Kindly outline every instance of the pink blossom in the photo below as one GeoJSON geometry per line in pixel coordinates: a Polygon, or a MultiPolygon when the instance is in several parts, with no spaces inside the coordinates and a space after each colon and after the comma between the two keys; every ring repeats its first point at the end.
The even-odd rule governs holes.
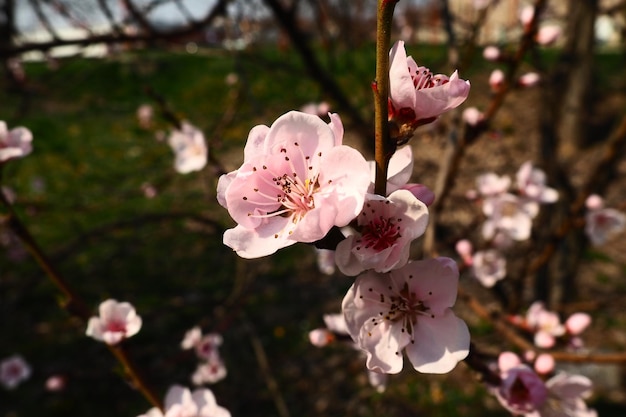
{"type": "Polygon", "coordinates": [[[541,348],[549,348],[554,346],[555,342],[555,338],[565,334],[565,328],[562,324],[559,317],[556,313],[546,310],[542,302],[537,301],[532,304],[527,311],[526,322],[530,329],[535,332],[534,339],[535,345],[541,348]]]}
{"type": "Polygon", "coordinates": [[[200,326],[196,326],[186,332],[184,337],[181,343],[181,348],[185,350],[194,348],[199,345],[202,338],[202,332],[200,326]]]}
{"type": "Polygon", "coordinates": [[[623,231],[626,226],[626,215],[620,211],[610,208],[598,208],[600,209],[588,210],[585,216],[585,233],[593,245],[598,246],[605,244],[611,237],[623,231]]]}
{"type": "Polygon", "coordinates": [[[396,135],[401,138],[411,137],[414,129],[419,126],[433,121],[443,113],[458,106],[465,101],[469,93],[470,83],[459,78],[457,70],[449,77],[440,74],[435,75],[425,67],[419,67],[412,57],[407,57],[403,41],[397,41],[393,46],[390,52],[390,65],[389,78],[390,83],[389,106],[389,118],[395,122],[399,131],[396,135]]]}
{"type": "Polygon", "coordinates": [[[503,87],[505,79],[505,76],[503,71],[499,69],[495,69],[490,75],[489,80],[489,84],[491,88],[492,91],[497,92],[503,87]]]}
{"type": "Polygon", "coordinates": [[[5,388],[9,390],[16,388],[20,383],[28,379],[32,372],[30,365],[27,363],[21,355],[15,354],[0,361],[0,384],[5,388]]]}
{"type": "Polygon", "coordinates": [[[238,224],[235,228],[227,230],[224,235],[224,243],[245,258],[255,258],[271,254],[281,248],[300,242],[314,242],[324,237],[333,226],[343,227],[352,221],[362,209],[365,194],[370,182],[368,164],[360,153],[352,148],[341,144],[343,135],[343,127],[338,116],[333,114],[328,125],[318,117],[295,111],[286,114],[277,119],[271,127],[257,126],[250,133],[244,152],[244,163],[239,169],[221,177],[218,183],[218,201],[228,209],[230,215],[238,224]]]}
{"type": "Polygon", "coordinates": [[[133,306],[127,302],[118,302],[113,299],[108,299],[100,304],[99,309],[99,316],[95,316],[90,318],[86,332],[87,336],[93,337],[95,339],[106,343],[112,345],[119,343],[122,339],[130,337],[136,334],[140,330],[142,323],[141,317],[137,315],[133,306]]]}
{"type": "Polygon", "coordinates": [[[526,415],[534,411],[543,406],[547,399],[548,395],[547,389],[544,383],[538,375],[530,368],[522,363],[517,356],[511,352],[505,352],[500,355],[498,362],[501,375],[501,385],[493,389],[493,391],[500,403],[508,410],[517,415],[522,414],[526,415]]]}
{"type": "Polygon", "coordinates": [[[194,171],[198,171],[204,168],[207,162],[208,150],[205,139],[204,134],[196,127],[187,122],[183,122],[180,130],[173,130],[168,138],[168,143],[175,155],[175,167],[176,171],[182,174],[186,174],[194,171]]]}
{"type": "Polygon", "coordinates": [[[0,120],[0,164],[11,159],[24,157],[32,152],[32,133],[26,127],[16,127],[9,131],[5,122],[0,120]]]}
{"type": "Polygon", "coordinates": [[[165,414],[156,408],[151,409],[146,413],[137,417],[231,417],[230,412],[217,404],[215,397],[211,390],[207,389],[196,389],[193,393],[187,388],[177,385],[170,387],[166,395],[164,406],[165,414]]]}
{"type": "Polygon", "coordinates": [[[490,172],[478,176],[476,180],[477,189],[480,195],[484,197],[489,197],[496,196],[501,194],[506,193],[509,188],[511,183],[511,179],[507,176],[500,176],[492,172],[490,172]]]}
{"type": "Polygon", "coordinates": [[[553,356],[547,353],[543,353],[538,355],[534,362],[534,368],[537,373],[544,375],[549,373],[553,371],[555,367],[555,361],[553,356]]]}
{"type": "Polygon", "coordinates": [[[587,377],[580,375],[572,375],[562,372],[549,379],[545,384],[548,391],[548,399],[544,403],[542,407],[534,413],[528,415],[525,417],[597,417],[597,413],[594,409],[589,409],[585,403],[584,399],[591,393],[592,383],[587,377]]]}
{"type": "Polygon", "coordinates": [[[538,206],[536,202],[521,199],[509,193],[505,193],[492,198],[485,199],[483,203],[483,213],[488,217],[483,224],[482,234],[485,239],[490,239],[495,238],[497,234],[502,234],[516,241],[523,241],[530,237],[532,225],[532,220],[536,215],[538,211],[538,206]]]}
{"type": "Polygon", "coordinates": [[[522,87],[531,87],[539,83],[540,79],[541,79],[539,74],[535,72],[529,72],[524,74],[518,78],[518,85],[522,87]]]}
{"type": "Polygon", "coordinates": [[[499,59],[501,55],[501,52],[499,48],[495,46],[491,45],[492,46],[488,46],[483,49],[483,58],[484,58],[488,61],[495,61],[499,59]]]}
{"type": "Polygon", "coordinates": [[[539,28],[535,39],[538,44],[546,46],[554,43],[558,39],[561,34],[561,28],[556,25],[546,25],[539,28]]]}
{"type": "Polygon", "coordinates": [[[567,331],[570,335],[578,335],[582,333],[591,323],[591,315],[584,313],[574,313],[567,319],[565,323],[565,327],[567,331]]]}
{"type": "Polygon", "coordinates": [[[320,272],[326,275],[333,275],[335,271],[335,254],[333,250],[315,248],[315,252],[317,256],[317,265],[320,272]]]}
{"type": "Polygon", "coordinates": [[[357,218],[358,229],[356,233],[349,236],[338,244],[335,253],[335,259],[338,267],[344,274],[354,276],[367,269],[373,269],[379,272],[384,272],[404,266],[408,260],[410,247],[412,241],[423,234],[428,223],[428,210],[425,204],[415,197],[411,192],[404,190],[399,190],[392,193],[386,198],[373,194],[367,194],[363,210],[357,218]]]}
{"type": "Polygon", "coordinates": [[[403,368],[402,352],[404,349],[415,370],[426,373],[445,373],[451,371],[459,361],[467,356],[469,349],[469,332],[466,324],[453,313],[450,307],[455,304],[458,282],[458,270],[454,261],[448,258],[438,258],[412,262],[401,268],[384,274],[368,271],[358,277],[344,298],[342,308],[350,335],[357,345],[367,353],[367,368],[375,372],[398,373],[403,368]]]}
{"type": "Polygon", "coordinates": [[[457,242],[455,246],[455,250],[461,257],[465,265],[471,266],[473,262],[472,254],[473,250],[473,247],[470,241],[466,239],[462,239],[457,242]]]}
{"type": "Polygon", "coordinates": [[[219,355],[212,355],[198,365],[191,378],[194,385],[213,384],[223,379],[227,376],[227,370],[223,361],[219,355]]]}
{"type": "Polygon", "coordinates": [[[535,7],[530,5],[526,5],[520,9],[519,16],[519,18],[521,22],[524,26],[529,26],[532,21],[534,17],[535,11],[535,7]]]}
{"type": "Polygon", "coordinates": [[[308,336],[309,338],[309,342],[313,345],[317,347],[324,347],[334,342],[336,338],[334,333],[328,329],[322,328],[318,328],[309,332],[308,336]]]}
{"type": "Polygon", "coordinates": [[[472,271],[476,279],[484,286],[489,288],[494,286],[496,282],[506,277],[506,260],[499,251],[492,249],[481,251],[479,251],[474,254],[472,260],[472,271]]]}
{"type": "Polygon", "coordinates": [[[467,124],[471,126],[475,126],[484,120],[484,114],[475,107],[469,107],[464,110],[462,114],[462,118],[467,124]]]}
{"type": "Polygon", "coordinates": [[[521,166],[516,175],[517,186],[521,195],[526,198],[539,203],[552,203],[558,200],[558,193],[555,189],[551,188],[546,185],[546,175],[542,170],[533,167],[531,162],[527,161],[521,166]]]}

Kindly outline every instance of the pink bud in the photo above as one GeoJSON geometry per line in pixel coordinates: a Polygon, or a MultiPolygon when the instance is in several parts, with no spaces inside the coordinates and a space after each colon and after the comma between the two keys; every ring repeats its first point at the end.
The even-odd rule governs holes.
{"type": "Polygon", "coordinates": [[[332,333],[326,329],[320,329],[315,329],[309,332],[309,339],[310,343],[317,347],[323,347],[329,344],[334,341],[335,337],[333,333],[332,333]]]}
{"type": "Polygon", "coordinates": [[[503,71],[499,69],[495,69],[491,74],[489,79],[489,83],[491,88],[493,92],[499,91],[502,86],[504,82],[505,76],[503,71]]]}
{"type": "Polygon", "coordinates": [[[534,366],[537,373],[542,374],[547,374],[553,371],[555,366],[555,361],[551,354],[543,353],[539,355],[535,361],[534,366]]]}
{"type": "Polygon", "coordinates": [[[521,76],[518,80],[518,84],[523,87],[530,87],[536,85],[540,80],[540,75],[534,72],[530,72],[521,76]]]}
{"type": "Polygon", "coordinates": [[[554,25],[548,25],[550,26],[545,26],[539,29],[536,38],[537,43],[541,45],[549,45],[553,43],[557,40],[561,33],[561,27],[554,25]]]}
{"type": "Polygon", "coordinates": [[[521,360],[520,360],[519,356],[512,352],[508,351],[501,353],[498,358],[498,367],[502,373],[503,373],[521,364],[521,360]]]}
{"type": "Polygon", "coordinates": [[[488,61],[495,61],[499,59],[501,55],[501,52],[499,48],[495,46],[488,46],[484,48],[483,53],[483,58],[487,60],[488,61]]]}
{"type": "Polygon", "coordinates": [[[464,110],[462,114],[462,118],[465,122],[471,126],[473,126],[477,125],[480,121],[482,121],[484,116],[482,112],[481,112],[475,107],[469,107],[464,110]]]}
{"type": "Polygon", "coordinates": [[[521,9],[519,16],[519,18],[521,22],[524,26],[528,26],[531,22],[534,17],[535,10],[533,6],[529,5],[527,5],[521,9]]]}
{"type": "Polygon", "coordinates": [[[590,210],[595,210],[603,208],[604,204],[603,199],[599,195],[593,194],[587,198],[585,203],[586,207],[590,210]]]}
{"type": "Polygon", "coordinates": [[[469,240],[463,239],[464,240],[459,240],[456,244],[455,248],[457,252],[461,257],[466,265],[470,266],[473,262],[472,257],[472,250],[473,250],[471,242],[469,240]]]}
{"type": "Polygon", "coordinates": [[[588,327],[591,322],[591,316],[585,313],[575,313],[569,317],[566,321],[565,326],[568,332],[572,335],[578,335],[584,331],[588,327]]]}

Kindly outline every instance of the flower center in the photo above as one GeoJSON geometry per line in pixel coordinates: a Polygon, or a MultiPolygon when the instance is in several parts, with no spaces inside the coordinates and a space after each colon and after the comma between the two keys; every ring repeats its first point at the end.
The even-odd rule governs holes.
{"type": "Polygon", "coordinates": [[[106,326],[105,330],[109,332],[117,333],[121,333],[125,334],[126,332],[126,325],[124,322],[116,320],[112,320],[107,323],[106,326]]]}
{"type": "Polygon", "coordinates": [[[371,220],[368,224],[364,225],[361,238],[356,242],[362,242],[367,249],[372,248],[377,251],[380,251],[392,246],[400,236],[400,227],[394,223],[393,219],[386,218],[380,217],[371,220]]]}

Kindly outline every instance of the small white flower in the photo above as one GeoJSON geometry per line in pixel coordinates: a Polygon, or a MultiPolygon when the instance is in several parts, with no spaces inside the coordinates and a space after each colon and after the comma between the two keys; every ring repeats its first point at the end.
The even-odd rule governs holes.
{"type": "Polygon", "coordinates": [[[118,302],[113,299],[108,299],[100,304],[99,309],[99,316],[95,316],[90,318],[86,332],[87,335],[97,340],[102,341],[110,345],[118,344],[122,339],[130,337],[136,334],[140,330],[142,323],[141,317],[137,315],[133,306],[127,302],[118,302]]]}
{"type": "Polygon", "coordinates": [[[23,381],[27,380],[31,374],[31,368],[21,355],[16,354],[4,359],[5,360],[0,361],[0,384],[7,389],[14,389],[23,381]]]}

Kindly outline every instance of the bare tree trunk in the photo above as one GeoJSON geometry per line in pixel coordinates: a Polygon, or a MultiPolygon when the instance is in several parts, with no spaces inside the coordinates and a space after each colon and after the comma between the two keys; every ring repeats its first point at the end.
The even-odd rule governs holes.
{"type": "Polygon", "coordinates": [[[598,0],[579,0],[570,2],[570,6],[567,31],[567,39],[562,58],[568,69],[568,80],[561,100],[562,110],[560,133],[561,140],[559,154],[564,161],[569,161],[576,153],[579,148],[588,144],[588,129],[587,124],[590,104],[595,36],[594,27],[598,9],[598,0]]]}

